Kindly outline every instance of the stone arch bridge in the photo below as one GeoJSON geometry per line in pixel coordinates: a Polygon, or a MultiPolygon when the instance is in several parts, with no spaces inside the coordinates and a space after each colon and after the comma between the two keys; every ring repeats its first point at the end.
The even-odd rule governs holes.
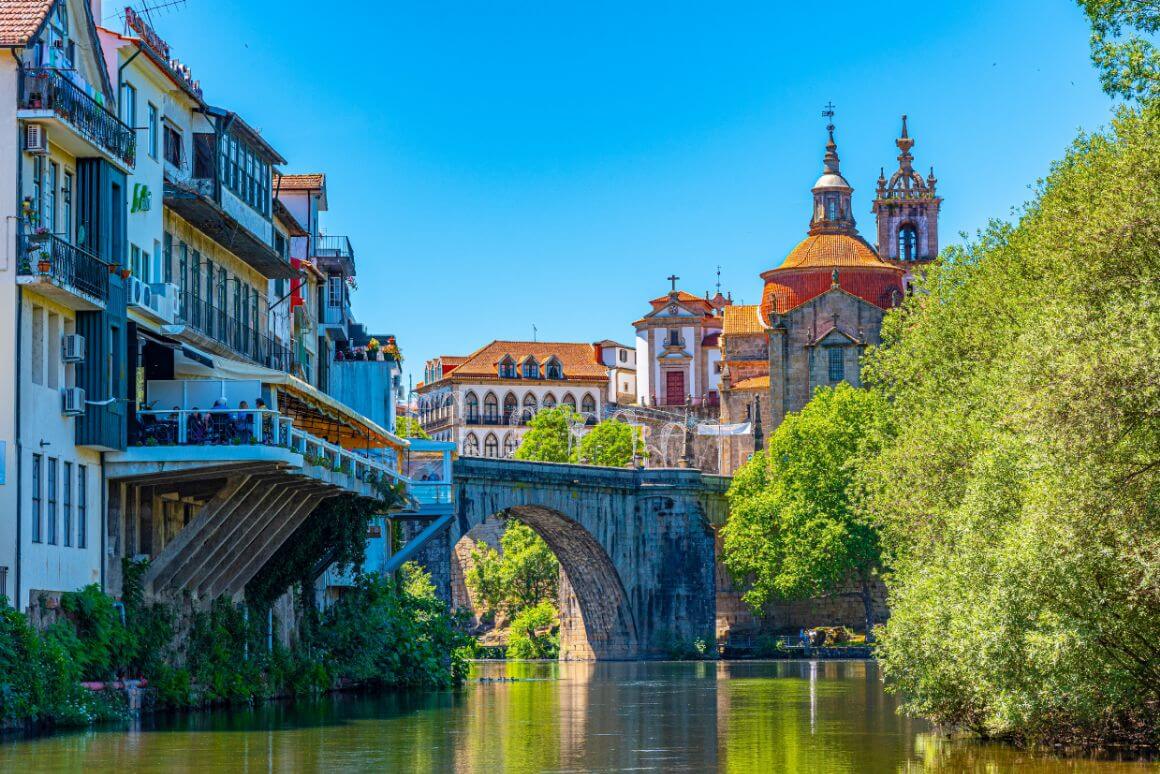
{"type": "Polygon", "coordinates": [[[461,457],[454,466],[454,512],[433,520],[406,518],[402,523],[409,543],[395,559],[415,559],[429,570],[441,595],[450,600],[450,569],[452,549],[462,536],[492,515],[502,514],[527,524],[543,538],[556,555],[575,596],[591,656],[600,660],[659,657],[676,641],[690,643],[698,639],[715,642],[716,585],[714,525],[723,524],[726,516],[725,492],[730,479],[690,469],[630,469],[461,457]]]}

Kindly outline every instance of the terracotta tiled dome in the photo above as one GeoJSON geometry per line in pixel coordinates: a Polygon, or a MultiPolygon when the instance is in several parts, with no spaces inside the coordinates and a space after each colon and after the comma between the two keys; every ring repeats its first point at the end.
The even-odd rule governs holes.
{"type": "Polygon", "coordinates": [[[902,278],[905,272],[879,259],[875,252],[860,236],[839,233],[810,235],[794,248],[780,267],[761,274],[766,283],[763,294],[762,311],[767,320],[771,315],[785,313],[832,288],[834,270],[838,270],[838,285],[844,290],[882,308],[889,308],[901,299],[903,291],[902,278]]]}

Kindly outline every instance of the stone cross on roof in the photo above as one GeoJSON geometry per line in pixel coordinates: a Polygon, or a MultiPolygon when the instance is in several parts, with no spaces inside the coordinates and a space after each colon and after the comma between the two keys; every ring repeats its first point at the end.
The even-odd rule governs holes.
{"type": "Polygon", "coordinates": [[[674,273],[666,278],[672,283],[672,292],[676,293],[677,289],[676,286],[676,282],[681,278],[674,273]]]}

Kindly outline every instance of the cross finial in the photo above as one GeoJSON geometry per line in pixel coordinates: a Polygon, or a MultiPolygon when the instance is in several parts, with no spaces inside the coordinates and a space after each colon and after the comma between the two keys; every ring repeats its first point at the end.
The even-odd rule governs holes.
{"type": "Polygon", "coordinates": [[[676,283],[680,278],[678,275],[672,274],[666,278],[671,282],[672,286],[672,292],[675,293],[677,289],[676,288],[676,283]]]}
{"type": "Polygon", "coordinates": [[[720,295],[721,283],[721,266],[719,265],[717,266],[716,275],[717,279],[716,286],[717,294],[720,295]]]}
{"type": "Polygon", "coordinates": [[[830,100],[824,107],[822,114],[822,116],[828,119],[828,123],[827,128],[832,131],[833,127],[833,118],[835,114],[835,106],[830,100]]]}

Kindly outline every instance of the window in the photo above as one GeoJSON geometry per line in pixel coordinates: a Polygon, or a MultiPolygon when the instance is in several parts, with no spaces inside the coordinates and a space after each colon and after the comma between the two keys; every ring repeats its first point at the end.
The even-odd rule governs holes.
{"type": "Polygon", "coordinates": [[[343,280],[341,276],[333,275],[328,278],[328,306],[335,308],[341,308],[343,301],[343,280]]]}
{"type": "Polygon", "coordinates": [[[499,455],[499,445],[498,440],[494,434],[489,433],[485,440],[484,447],[484,457],[497,458],[499,455]]]}
{"type": "Polygon", "coordinates": [[[474,392],[469,392],[466,397],[466,421],[469,423],[477,423],[479,419],[479,409],[478,398],[474,392]]]}
{"type": "Polygon", "coordinates": [[[518,445],[517,441],[513,435],[510,433],[505,436],[503,453],[505,457],[512,457],[518,445]]]}
{"type": "Polygon", "coordinates": [[[47,194],[43,225],[52,233],[56,233],[58,226],[57,218],[58,208],[58,189],[60,173],[58,162],[50,161],[48,169],[47,194]]]}
{"type": "Polygon", "coordinates": [[[522,364],[522,370],[523,378],[531,379],[535,379],[539,378],[539,366],[534,358],[530,358],[522,364]]]}
{"type": "MultiPolygon", "coordinates": [[[[179,241],[178,250],[178,282],[181,294],[184,296],[188,289],[188,281],[187,277],[188,269],[188,245],[183,241],[179,241]]],[[[190,310],[185,310],[186,318],[190,314],[190,310]]],[[[183,297],[182,304],[187,303],[183,297]]]]}
{"type": "Polygon", "coordinates": [[[838,220],[838,197],[834,194],[827,194],[825,198],[826,218],[827,220],[834,221],[838,220]]]}
{"type": "Polygon", "coordinates": [[[151,261],[150,282],[163,282],[167,281],[165,276],[168,262],[168,255],[162,253],[161,244],[158,240],[153,240],[153,251],[151,261]]]}
{"type": "Polygon", "coordinates": [[[575,397],[570,393],[566,393],[562,400],[562,405],[569,407],[574,411],[577,407],[577,403],[575,397]]]}
{"type": "Polygon", "coordinates": [[[165,161],[175,167],[182,168],[184,159],[182,133],[167,123],[163,127],[163,152],[165,161]]]}
{"type": "Polygon", "coordinates": [[[46,473],[47,483],[46,515],[47,529],[47,543],[54,546],[57,542],[57,475],[58,459],[49,457],[47,461],[47,469],[46,473]]]}
{"type": "Polygon", "coordinates": [[[627,350],[621,349],[618,353],[620,362],[627,362],[627,350]]]}
{"type": "Polygon", "coordinates": [[[516,365],[510,356],[507,356],[501,360],[499,366],[499,374],[500,378],[516,378],[517,374],[516,365]]]}
{"type": "Polygon", "coordinates": [[[563,379],[563,368],[558,360],[553,359],[545,366],[546,378],[557,380],[563,379]]]}
{"type": "Polygon", "coordinates": [[[503,420],[505,424],[511,423],[519,405],[513,393],[509,393],[505,396],[504,403],[504,411],[503,420]]]}
{"type": "Polygon", "coordinates": [[[498,419],[498,401],[494,393],[489,393],[485,396],[484,403],[484,417],[485,421],[492,422],[498,419]]]}
{"type": "Polygon", "coordinates": [[[268,217],[270,210],[270,181],[271,169],[269,164],[261,158],[244,142],[232,135],[227,134],[222,138],[219,158],[223,184],[255,210],[268,217]]]}
{"type": "Polygon", "coordinates": [[[44,192],[43,188],[44,166],[44,157],[38,155],[33,158],[33,173],[32,178],[33,182],[32,205],[32,210],[38,219],[42,219],[44,208],[44,192]]]}
{"type": "Polygon", "coordinates": [[[31,364],[31,377],[34,384],[44,384],[45,378],[45,310],[39,306],[33,306],[31,332],[32,341],[31,364]]]}
{"type": "Polygon", "coordinates": [[[143,270],[142,251],[137,245],[131,243],[130,252],[130,267],[133,277],[144,280],[143,270]]]}
{"type": "Polygon", "coordinates": [[[521,413],[521,423],[525,424],[531,421],[537,410],[538,406],[536,396],[530,392],[525,395],[523,402],[523,410],[521,413]]]}
{"type": "Polygon", "coordinates": [[[582,413],[594,413],[596,410],[596,404],[595,400],[591,394],[585,394],[582,400],[581,409],[582,413]]]}
{"type": "Polygon", "coordinates": [[[74,186],[74,176],[72,172],[64,171],[61,189],[61,205],[62,211],[61,234],[66,241],[72,242],[73,238],[73,209],[72,202],[74,186]]]}
{"type": "Polygon", "coordinates": [[[137,101],[137,89],[131,84],[126,82],[121,85],[121,120],[132,129],[136,129],[137,101]]]}
{"type": "Polygon", "coordinates": [[[546,409],[556,408],[557,402],[555,396],[551,393],[547,393],[544,397],[542,401],[542,406],[546,409]]]}
{"type": "Polygon", "coordinates": [[[844,378],[844,352],[842,348],[836,347],[828,349],[828,371],[829,381],[836,383],[844,378]]]}
{"type": "Polygon", "coordinates": [[[43,542],[42,527],[42,469],[43,459],[42,455],[33,453],[32,458],[32,490],[31,494],[32,500],[32,542],[37,543],[43,542]]]}
{"type": "Polygon", "coordinates": [[[912,261],[916,259],[917,255],[917,233],[915,227],[910,224],[905,224],[899,229],[898,236],[898,259],[904,261],[912,261]]]}
{"type": "Polygon", "coordinates": [[[473,433],[469,433],[464,442],[463,454],[466,456],[479,456],[479,445],[478,438],[473,433]]]}
{"type": "Polygon", "coordinates": [[[681,342],[680,331],[677,329],[670,329],[668,332],[668,346],[680,346],[681,342]]]}
{"type": "Polygon", "coordinates": [[[49,311],[47,317],[46,368],[46,375],[45,386],[55,389],[59,387],[59,375],[61,362],[58,347],[61,340],[61,316],[49,311]]]}
{"type": "Polygon", "coordinates": [[[71,462],[65,461],[63,465],[62,486],[62,541],[64,546],[72,546],[72,470],[73,466],[71,462]]]}
{"type": "Polygon", "coordinates": [[[151,103],[147,103],[148,153],[151,158],[156,159],[158,152],[159,116],[157,107],[151,103]]]}
{"type": "Polygon", "coordinates": [[[87,548],[87,467],[83,465],[77,465],[77,487],[76,491],[77,509],[77,548],[87,548]]]}

